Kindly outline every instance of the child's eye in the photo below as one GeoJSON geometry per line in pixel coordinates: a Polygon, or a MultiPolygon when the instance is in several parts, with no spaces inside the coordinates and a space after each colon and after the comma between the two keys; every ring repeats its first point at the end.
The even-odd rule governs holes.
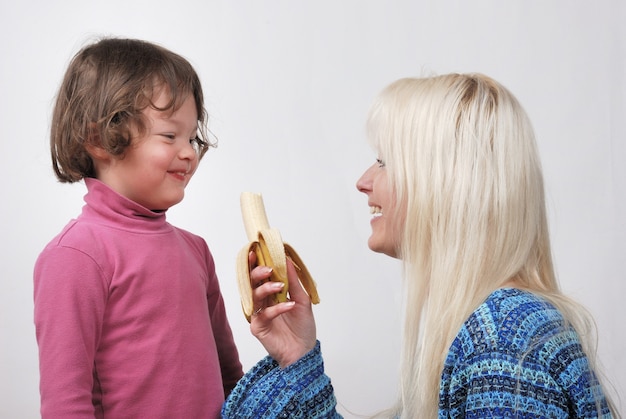
{"type": "Polygon", "coordinates": [[[205,141],[198,137],[196,137],[189,140],[190,143],[194,149],[197,155],[201,156],[208,147],[208,145],[205,141]]]}
{"type": "Polygon", "coordinates": [[[173,141],[174,139],[175,141],[175,134],[171,134],[167,133],[166,134],[162,134],[162,136],[168,139],[173,141]]]}
{"type": "Polygon", "coordinates": [[[385,167],[385,163],[380,159],[376,159],[376,161],[380,168],[384,168],[385,167]]]}

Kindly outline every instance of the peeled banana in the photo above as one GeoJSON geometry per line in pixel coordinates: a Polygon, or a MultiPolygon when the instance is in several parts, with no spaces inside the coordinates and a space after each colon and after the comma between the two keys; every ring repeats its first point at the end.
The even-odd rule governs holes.
{"type": "Polygon", "coordinates": [[[290,257],[298,273],[298,278],[311,299],[312,303],[316,304],[320,301],[315,282],[303,262],[294,249],[283,241],[279,231],[274,228],[270,228],[261,194],[246,192],[242,192],[240,199],[240,203],[245,230],[249,241],[239,252],[237,258],[237,277],[242,307],[246,319],[250,322],[254,309],[248,257],[250,251],[254,251],[257,258],[257,264],[272,267],[271,281],[278,281],[285,284],[281,292],[275,294],[275,302],[283,302],[288,301],[288,281],[286,260],[290,257]]]}

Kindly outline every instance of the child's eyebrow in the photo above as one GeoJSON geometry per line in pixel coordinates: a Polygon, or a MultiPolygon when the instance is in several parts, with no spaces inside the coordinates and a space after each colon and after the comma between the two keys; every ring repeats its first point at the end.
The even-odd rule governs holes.
{"type": "Polygon", "coordinates": [[[154,118],[155,119],[161,121],[165,121],[177,123],[182,124],[184,124],[184,117],[181,115],[176,115],[170,111],[159,111],[154,118]]]}
{"type": "Polygon", "coordinates": [[[153,123],[153,129],[161,130],[166,129],[174,128],[178,130],[183,130],[189,127],[189,131],[194,134],[198,132],[198,124],[196,120],[194,126],[187,125],[186,122],[180,119],[169,116],[162,116],[164,117],[159,117],[154,120],[159,124],[156,128],[153,123]]]}

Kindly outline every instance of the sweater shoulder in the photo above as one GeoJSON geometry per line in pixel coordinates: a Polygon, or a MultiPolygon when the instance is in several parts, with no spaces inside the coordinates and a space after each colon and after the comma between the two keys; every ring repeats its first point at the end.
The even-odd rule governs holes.
{"type": "Polygon", "coordinates": [[[537,345],[541,341],[564,330],[564,320],[562,314],[548,301],[529,292],[517,289],[508,288],[494,291],[468,318],[463,325],[457,336],[456,343],[457,349],[462,352],[461,356],[467,358],[487,352],[496,351],[506,353],[516,357],[527,352],[532,347],[537,345]]]}

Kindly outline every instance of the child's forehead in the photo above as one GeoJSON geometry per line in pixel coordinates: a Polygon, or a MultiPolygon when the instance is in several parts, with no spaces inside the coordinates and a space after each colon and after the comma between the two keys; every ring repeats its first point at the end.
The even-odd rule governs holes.
{"type": "Polygon", "coordinates": [[[151,97],[147,97],[149,105],[144,111],[149,108],[151,108],[165,115],[171,114],[178,111],[185,103],[190,102],[195,106],[197,106],[193,92],[177,90],[173,95],[170,87],[164,86],[166,87],[159,87],[153,90],[152,91],[151,97]]]}
{"type": "Polygon", "coordinates": [[[158,107],[162,108],[171,102],[175,107],[179,107],[188,97],[195,98],[195,93],[192,87],[184,85],[182,81],[177,82],[173,85],[174,82],[167,82],[156,79],[153,82],[152,86],[147,87],[144,91],[144,95],[150,102],[158,107]]]}
{"type": "Polygon", "coordinates": [[[197,127],[198,116],[193,95],[189,94],[178,104],[173,103],[170,96],[161,96],[151,105],[146,108],[141,112],[154,124],[171,124],[183,127],[197,127]]]}

